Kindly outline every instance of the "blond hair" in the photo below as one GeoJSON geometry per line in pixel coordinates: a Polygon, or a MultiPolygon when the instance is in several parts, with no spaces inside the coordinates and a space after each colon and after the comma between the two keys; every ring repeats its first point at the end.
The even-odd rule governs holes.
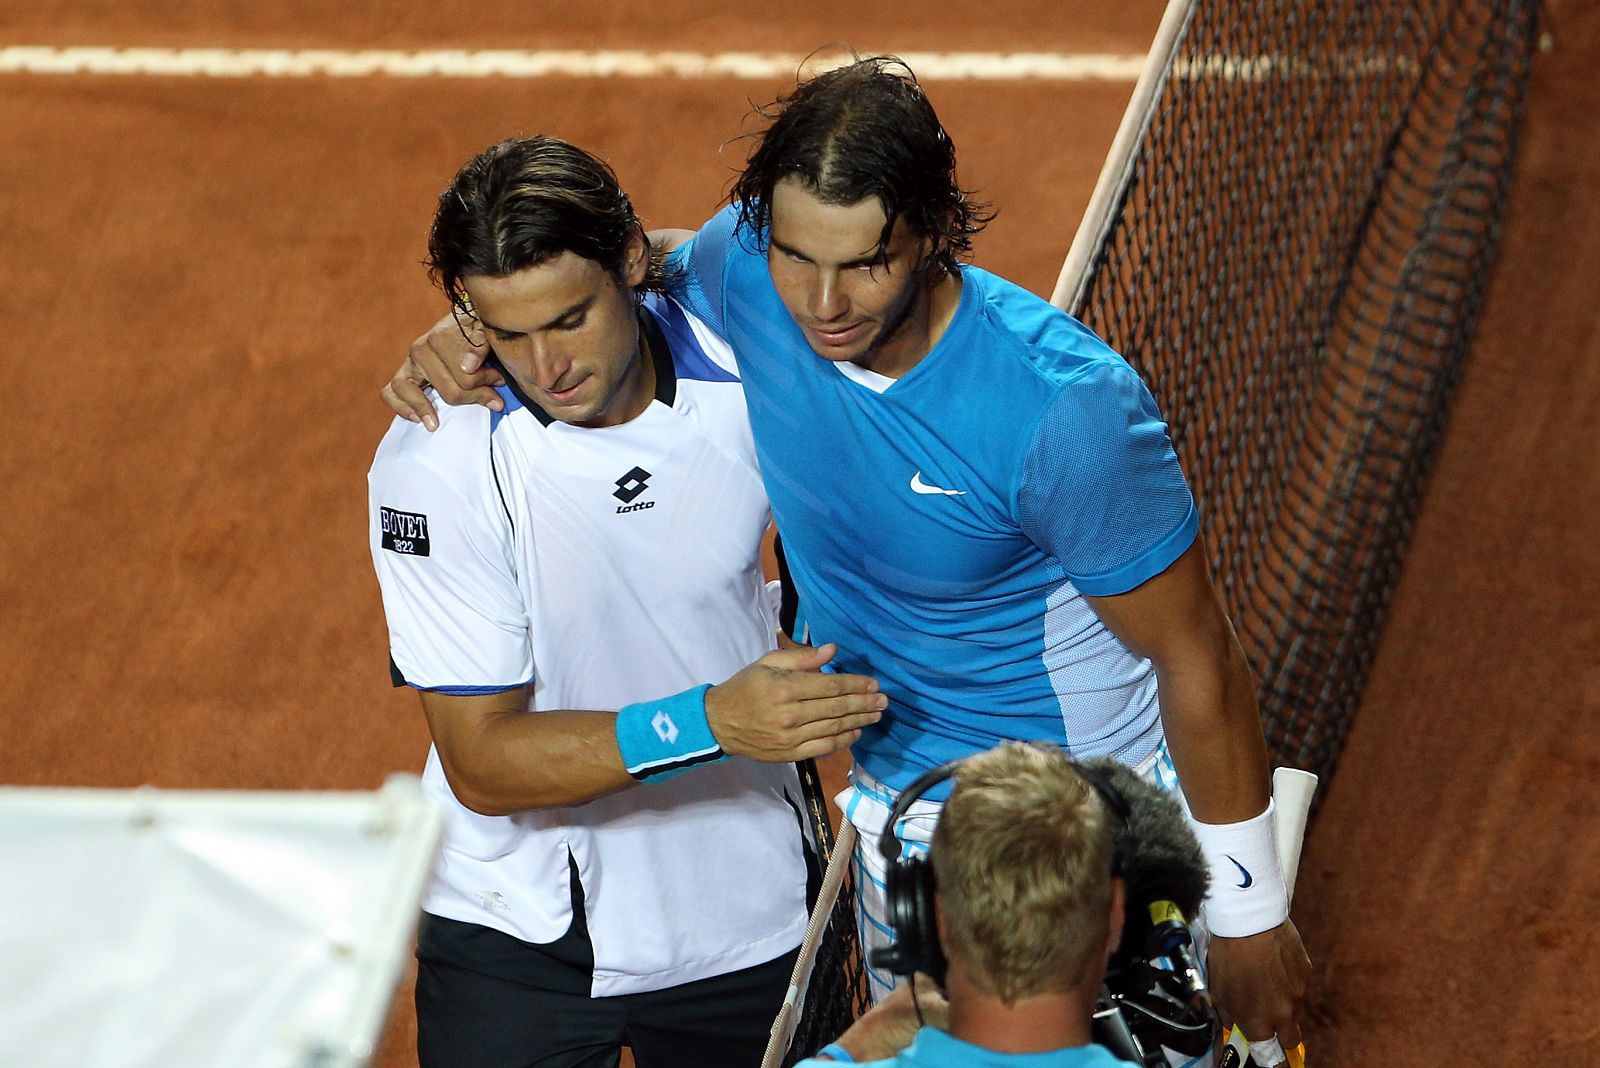
{"type": "Polygon", "coordinates": [[[1027,995],[1070,990],[1084,979],[1087,968],[1104,954],[1110,913],[1113,827],[1102,799],[1062,752],[1013,741],[964,761],[954,774],[955,786],[937,824],[931,852],[948,954],[961,960],[978,988],[1009,1004],[1027,995]]]}

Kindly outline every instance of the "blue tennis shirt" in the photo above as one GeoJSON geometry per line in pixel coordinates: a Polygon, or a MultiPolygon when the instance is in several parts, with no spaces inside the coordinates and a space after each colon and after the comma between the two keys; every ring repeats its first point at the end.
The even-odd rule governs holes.
{"type": "Polygon", "coordinates": [[[1081,323],[1015,285],[975,267],[962,269],[959,308],[930,354],[881,392],[814,354],[781,302],[756,239],[735,230],[737,211],[730,206],[674,254],[678,299],[730,342],[739,361],[760,464],[812,642],[838,644],[837,670],[875,676],[890,699],[888,712],[854,747],[859,765],[897,790],[922,771],[1009,739],[1049,741],[1081,757],[1109,754],[1135,764],[1153,752],[1161,737],[1154,671],[1110,634],[1083,597],[1124,594],[1169,567],[1197,538],[1197,512],[1155,403],[1134,370],[1081,323]]]}

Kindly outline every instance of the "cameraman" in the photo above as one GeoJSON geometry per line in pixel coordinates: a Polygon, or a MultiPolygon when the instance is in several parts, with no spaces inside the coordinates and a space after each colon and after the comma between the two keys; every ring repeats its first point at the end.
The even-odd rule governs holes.
{"type": "Polygon", "coordinates": [[[1062,752],[1010,742],[962,761],[954,773],[955,785],[934,832],[931,861],[936,891],[930,894],[936,938],[924,945],[897,922],[897,944],[921,972],[800,1068],[820,1068],[829,1062],[869,1062],[884,1068],[956,1068],[960,1066],[1048,1068],[1109,1068],[1127,1064],[1091,1041],[1091,1022],[1107,965],[1123,925],[1124,885],[1112,875],[1115,827],[1098,792],[1062,752]],[[934,987],[941,978],[948,1004],[934,987]]]}

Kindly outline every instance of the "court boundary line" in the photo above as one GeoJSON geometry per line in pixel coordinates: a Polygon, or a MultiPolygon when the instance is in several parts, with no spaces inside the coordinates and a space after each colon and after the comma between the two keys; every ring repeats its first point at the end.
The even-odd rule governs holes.
{"type": "MultiPolygon", "coordinates": [[[[274,77],[512,78],[570,77],[768,80],[793,77],[805,55],[773,52],[718,52],[615,50],[389,50],[65,47],[17,45],[0,48],[0,74],[142,76],[231,78],[274,77]]],[[[1144,56],[1096,53],[900,52],[900,56],[925,80],[1132,82],[1144,64],[1144,56]]]]}

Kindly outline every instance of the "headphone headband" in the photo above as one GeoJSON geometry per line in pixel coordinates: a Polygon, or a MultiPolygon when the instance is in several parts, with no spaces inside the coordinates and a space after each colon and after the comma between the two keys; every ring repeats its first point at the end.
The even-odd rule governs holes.
{"type": "Polygon", "coordinates": [[[894,828],[906,814],[911,806],[931,789],[952,777],[963,760],[958,759],[944,763],[919,775],[898,796],[892,808],[878,843],[880,854],[891,864],[899,860],[901,851],[901,843],[894,828]]]}

